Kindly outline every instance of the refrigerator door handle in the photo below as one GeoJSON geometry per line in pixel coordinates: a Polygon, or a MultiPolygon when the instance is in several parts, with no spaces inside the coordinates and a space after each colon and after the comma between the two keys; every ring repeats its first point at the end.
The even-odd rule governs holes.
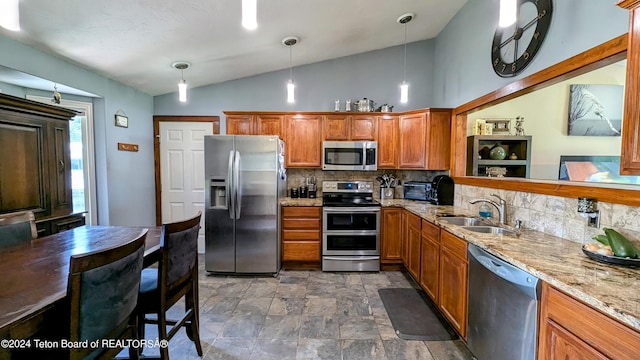
{"type": "Polygon", "coordinates": [[[242,191],[242,185],[240,169],[241,161],[241,156],[239,151],[235,151],[234,165],[234,169],[235,175],[234,173],[235,198],[236,202],[235,207],[236,211],[235,212],[235,219],[240,219],[241,213],[242,191]]]}
{"type": "Polygon", "coordinates": [[[229,214],[230,219],[235,219],[235,200],[231,197],[235,195],[235,191],[233,191],[233,186],[234,182],[232,176],[233,176],[234,154],[233,150],[229,152],[228,168],[227,177],[225,189],[226,195],[226,203],[229,214]]]}

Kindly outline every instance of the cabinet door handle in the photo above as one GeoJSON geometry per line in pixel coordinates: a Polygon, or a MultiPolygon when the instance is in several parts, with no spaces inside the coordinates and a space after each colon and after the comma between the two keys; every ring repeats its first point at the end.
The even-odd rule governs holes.
{"type": "Polygon", "coordinates": [[[60,172],[64,172],[65,166],[65,164],[63,160],[59,160],[60,168],[59,172],[60,170],[60,172]]]}

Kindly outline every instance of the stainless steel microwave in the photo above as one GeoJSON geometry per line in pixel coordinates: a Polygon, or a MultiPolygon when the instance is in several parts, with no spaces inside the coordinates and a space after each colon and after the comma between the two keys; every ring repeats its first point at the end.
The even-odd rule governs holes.
{"type": "Polygon", "coordinates": [[[322,166],[323,170],[359,170],[372,171],[377,170],[377,142],[373,141],[324,141],[322,147],[322,166]]]}

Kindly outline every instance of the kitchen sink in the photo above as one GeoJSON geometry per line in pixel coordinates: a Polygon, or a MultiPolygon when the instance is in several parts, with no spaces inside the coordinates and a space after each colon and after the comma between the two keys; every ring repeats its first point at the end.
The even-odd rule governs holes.
{"type": "Polygon", "coordinates": [[[481,233],[492,234],[502,234],[513,235],[517,232],[506,228],[493,226],[463,226],[462,228],[469,231],[481,233]]]}
{"type": "Polygon", "coordinates": [[[437,220],[446,222],[452,225],[463,226],[473,226],[486,225],[490,225],[490,223],[484,220],[476,218],[470,217],[441,217],[437,220]]]}

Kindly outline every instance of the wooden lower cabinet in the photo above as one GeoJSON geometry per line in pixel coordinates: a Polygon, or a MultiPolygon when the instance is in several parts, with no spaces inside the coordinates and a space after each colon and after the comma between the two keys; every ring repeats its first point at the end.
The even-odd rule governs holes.
{"type": "Polygon", "coordinates": [[[538,359],[543,360],[561,359],[566,360],[599,359],[611,359],[628,360],[640,358],[640,333],[597,311],[589,306],[543,282],[540,313],[538,359]]]}
{"type": "Polygon", "coordinates": [[[467,325],[467,314],[468,306],[467,302],[468,290],[468,268],[467,245],[465,241],[446,231],[441,231],[441,241],[439,281],[439,300],[438,304],[441,311],[461,337],[466,339],[467,325]]]}
{"type": "Polygon", "coordinates": [[[402,263],[402,244],[401,240],[402,228],[402,214],[404,210],[400,208],[383,208],[381,211],[381,265],[400,264],[402,263]]]}
{"type": "Polygon", "coordinates": [[[420,279],[419,284],[435,303],[437,304],[439,300],[438,294],[439,286],[440,249],[440,229],[439,227],[424,220],[422,220],[421,239],[421,262],[420,279]]]}
{"type": "Polygon", "coordinates": [[[321,257],[321,207],[282,207],[282,257],[283,263],[289,261],[313,263],[320,265],[321,257]]]}
{"type": "Polygon", "coordinates": [[[418,283],[420,280],[421,250],[421,218],[413,213],[407,212],[407,242],[409,250],[407,261],[407,269],[418,283]]]}

